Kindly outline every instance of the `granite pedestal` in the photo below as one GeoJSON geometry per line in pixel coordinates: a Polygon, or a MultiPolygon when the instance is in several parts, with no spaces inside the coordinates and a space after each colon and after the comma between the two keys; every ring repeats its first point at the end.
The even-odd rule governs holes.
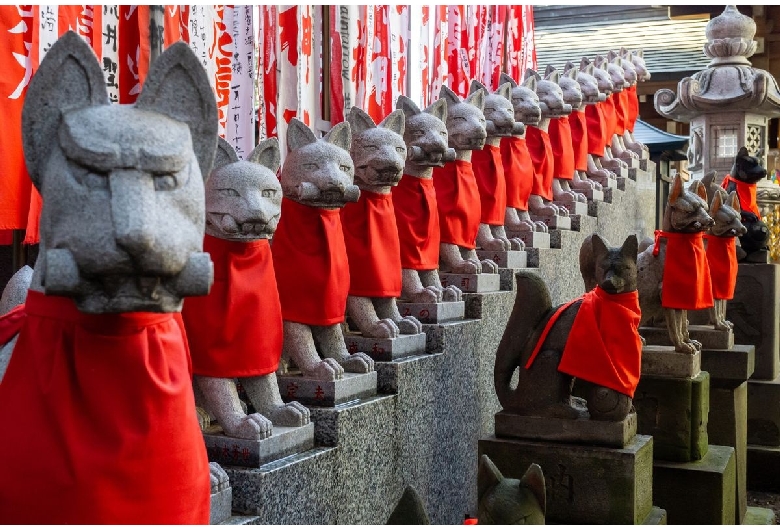
{"type": "Polygon", "coordinates": [[[277,376],[281,397],[286,401],[297,401],[304,405],[327,406],[333,406],[358,399],[362,399],[377,395],[377,376],[375,372],[364,374],[345,372],[342,379],[338,379],[334,381],[324,381],[303,376],[289,371],[287,375],[277,376]]]}
{"type": "Polygon", "coordinates": [[[631,413],[622,421],[602,421],[590,420],[587,411],[583,408],[580,412],[580,418],[574,420],[533,416],[525,416],[502,411],[495,415],[495,434],[498,439],[513,438],[531,440],[586,444],[618,448],[623,448],[630,444],[637,432],[637,417],[635,413],[631,413]]]}
{"type": "Polygon", "coordinates": [[[465,317],[465,305],[463,301],[453,302],[423,303],[415,303],[398,301],[397,304],[399,311],[402,316],[413,316],[419,320],[422,324],[431,324],[461,320],[465,317]]]}
{"type": "Polygon", "coordinates": [[[531,463],[538,463],[544,472],[547,498],[547,518],[560,523],[575,524],[642,524],[652,511],[653,501],[652,453],[653,439],[648,436],[637,435],[629,445],[622,449],[526,440],[490,438],[479,439],[479,453],[488,455],[505,477],[521,478],[531,463]]]}
{"type": "MultiPolygon", "coordinates": [[[[689,325],[688,327],[690,338],[701,343],[703,348],[728,350],[734,346],[734,333],[730,330],[716,330],[710,325],[689,325]]],[[[664,327],[640,327],[639,331],[649,344],[664,345],[669,346],[673,345],[669,336],[668,330],[664,327]]]]}
{"type": "Polygon", "coordinates": [[[580,189],[574,190],[578,193],[585,195],[589,202],[592,201],[604,201],[604,194],[602,190],[598,190],[591,188],[583,188],[585,189],[580,189]]]}
{"type": "Polygon", "coordinates": [[[499,251],[477,250],[477,254],[480,260],[489,259],[493,261],[501,268],[517,269],[526,267],[527,263],[527,256],[525,251],[509,250],[511,251],[499,251]]]}
{"type": "Polygon", "coordinates": [[[708,372],[701,372],[696,377],[682,378],[648,376],[642,375],[636,390],[633,401],[638,417],[638,433],[652,435],[654,440],[654,459],[678,462],[686,462],[700,459],[706,453],[708,443],[707,430],[710,378],[708,372]]]}
{"type": "Polygon", "coordinates": [[[699,374],[701,370],[701,353],[690,354],[674,351],[674,347],[670,346],[661,346],[649,344],[642,348],[641,371],[642,377],[648,376],[669,377],[687,378],[695,376],[699,374]]]}
{"type": "Polygon", "coordinates": [[[541,221],[545,223],[549,229],[563,229],[567,230],[571,229],[571,220],[568,216],[554,215],[537,215],[531,214],[531,219],[534,221],[541,221]]]}
{"type": "Polygon", "coordinates": [[[377,338],[365,337],[361,334],[348,332],[344,336],[347,349],[350,353],[360,352],[364,352],[377,361],[390,361],[412,355],[417,355],[425,352],[426,342],[426,338],[425,333],[409,334],[399,334],[399,336],[394,338],[377,338]]]}
{"type": "Polygon", "coordinates": [[[210,461],[215,461],[222,465],[232,465],[248,467],[258,467],[269,462],[314,448],[314,425],[310,423],[299,427],[273,427],[271,436],[262,440],[252,440],[230,437],[221,433],[203,434],[204,441],[210,461]]]}
{"type": "Polygon", "coordinates": [[[602,185],[603,191],[605,191],[604,195],[606,200],[608,196],[606,192],[607,189],[613,189],[617,187],[617,179],[613,177],[604,177],[594,176],[588,175],[588,178],[602,185]]]}
{"type": "Polygon", "coordinates": [[[229,486],[219,491],[211,494],[210,499],[210,519],[209,524],[212,525],[220,524],[228,521],[232,515],[232,490],[229,486]]]}
{"type": "Polygon", "coordinates": [[[467,274],[447,273],[440,273],[441,284],[445,287],[451,285],[457,287],[464,293],[480,293],[496,291],[500,291],[500,278],[499,274],[495,273],[467,274]]]}
{"type": "Polygon", "coordinates": [[[569,201],[553,201],[553,204],[560,207],[564,207],[568,211],[569,215],[588,215],[588,209],[587,202],[569,201]]]}
{"type": "Polygon", "coordinates": [[[776,447],[780,447],[780,377],[772,381],[751,380],[747,387],[748,400],[747,419],[747,439],[749,444],[776,447]]]}
{"type": "Polygon", "coordinates": [[[507,234],[509,238],[520,238],[524,243],[526,248],[535,248],[539,249],[544,248],[550,248],[550,238],[549,233],[536,231],[511,231],[507,227],[507,234]]]}

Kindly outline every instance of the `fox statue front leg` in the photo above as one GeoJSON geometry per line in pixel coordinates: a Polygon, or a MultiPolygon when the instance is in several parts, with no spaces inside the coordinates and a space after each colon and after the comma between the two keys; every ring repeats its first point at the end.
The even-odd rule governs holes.
{"type": "Polygon", "coordinates": [[[275,425],[285,427],[298,427],[310,423],[310,410],[296,401],[285,403],[281,397],[275,372],[264,376],[248,378],[238,378],[255,410],[264,417],[269,419],[275,425]]]}
{"type": "Polygon", "coordinates": [[[438,283],[430,282],[426,285],[422,278],[429,271],[419,271],[412,269],[402,269],[402,298],[411,302],[418,303],[434,303],[441,302],[443,298],[443,289],[439,280],[438,283]]]}
{"type": "Polygon", "coordinates": [[[273,422],[259,413],[247,414],[243,411],[234,381],[228,378],[220,378],[194,375],[194,379],[201,392],[206,410],[213,413],[226,435],[237,438],[256,440],[260,440],[271,437],[273,422]]]}
{"type": "Polygon", "coordinates": [[[284,321],[284,357],[291,359],[305,376],[325,381],[330,381],[342,379],[345,369],[334,359],[329,357],[322,359],[318,355],[313,336],[313,328],[307,325],[289,321],[284,321]]]}
{"type": "Polygon", "coordinates": [[[394,322],[401,334],[417,334],[423,332],[422,324],[416,317],[412,316],[403,317],[400,313],[394,299],[390,298],[374,298],[372,301],[378,317],[384,319],[394,322]]]}
{"type": "Polygon", "coordinates": [[[448,302],[452,301],[456,302],[462,300],[462,292],[458,287],[454,286],[441,287],[441,281],[439,277],[438,270],[434,269],[433,270],[419,271],[419,278],[426,289],[441,289],[441,299],[448,302]]]}
{"type": "Polygon", "coordinates": [[[374,361],[366,354],[362,352],[351,354],[347,351],[341,324],[336,324],[329,326],[313,326],[312,331],[315,341],[320,347],[320,349],[326,357],[337,362],[342,366],[344,371],[354,373],[369,373],[374,371],[374,361]]]}
{"type": "Polygon", "coordinates": [[[461,251],[457,245],[448,243],[442,243],[440,247],[440,259],[441,263],[440,270],[443,272],[452,272],[462,274],[478,274],[482,273],[482,264],[476,256],[476,254],[468,259],[466,259],[461,255],[461,251]]]}

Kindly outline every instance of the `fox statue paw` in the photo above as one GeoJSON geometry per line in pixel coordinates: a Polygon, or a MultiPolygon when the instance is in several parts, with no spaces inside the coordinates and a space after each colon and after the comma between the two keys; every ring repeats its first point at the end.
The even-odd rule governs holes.
{"type": "Polygon", "coordinates": [[[462,291],[458,287],[454,286],[448,286],[444,289],[442,297],[443,301],[452,302],[457,302],[462,300],[462,291]]]}
{"type": "Polygon", "coordinates": [[[358,352],[348,356],[340,362],[341,365],[346,372],[355,373],[369,373],[374,371],[374,362],[372,358],[363,352],[358,352]]]}
{"type": "Polygon", "coordinates": [[[230,437],[253,440],[261,440],[270,437],[272,432],[272,421],[261,415],[262,414],[255,413],[244,416],[234,423],[222,426],[224,432],[230,437]]]}
{"type": "Polygon", "coordinates": [[[344,369],[335,359],[326,358],[317,363],[311,370],[302,370],[304,376],[313,378],[318,380],[331,381],[343,379],[344,369]]]}
{"type": "Polygon", "coordinates": [[[406,316],[408,317],[403,317],[400,321],[396,322],[398,328],[401,334],[417,334],[423,332],[422,325],[418,319],[412,316],[406,316]]]}
{"type": "Polygon", "coordinates": [[[443,292],[441,288],[434,286],[428,286],[409,297],[410,301],[414,303],[436,303],[442,301],[443,296],[443,292]]]}
{"type": "Polygon", "coordinates": [[[487,259],[481,261],[482,271],[483,273],[496,274],[499,272],[499,268],[497,264],[492,260],[487,259]]]}
{"type": "Polygon", "coordinates": [[[310,410],[296,401],[292,401],[276,408],[267,415],[274,425],[285,427],[298,427],[306,425],[310,422],[310,410]]]}

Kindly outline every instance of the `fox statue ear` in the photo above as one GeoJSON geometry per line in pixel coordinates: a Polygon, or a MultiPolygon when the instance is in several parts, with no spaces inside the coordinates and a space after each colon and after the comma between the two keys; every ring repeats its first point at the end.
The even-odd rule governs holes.
{"type": "Polygon", "coordinates": [[[513,89],[514,88],[518,86],[517,82],[510,76],[507,74],[502,72],[500,76],[499,84],[500,83],[502,84],[506,83],[510,83],[513,89]]]}
{"type": "Polygon", "coordinates": [[[550,74],[545,77],[545,80],[558,84],[560,79],[560,74],[557,70],[553,69],[550,74]]]}
{"type": "Polygon", "coordinates": [[[599,256],[607,255],[609,244],[600,236],[596,233],[594,233],[591,239],[591,243],[594,254],[594,261],[597,262],[599,256]]]}
{"type": "Polygon", "coordinates": [[[636,235],[631,234],[627,237],[623,244],[621,248],[621,255],[635,262],[636,262],[638,253],[638,241],[636,235]]]}
{"type": "Polygon", "coordinates": [[[235,150],[231,144],[221,137],[219,137],[218,140],[217,148],[212,170],[214,170],[220,167],[240,161],[237,155],[235,150]]]}
{"type": "Polygon", "coordinates": [[[401,136],[403,136],[405,128],[405,119],[404,112],[400,110],[396,110],[389,114],[378,126],[392,131],[401,136]]]}
{"type": "Polygon", "coordinates": [[[550,75],[552,72],[556,71],[556,69],[552,64],[548,64],[545,70],[544,76],[546,77],[550,75]]]}
{"type": "Polygon", "coordinates": [[[400,95],[396,103],[396,108],[403,111],[407,117],[422,113],[417,105],[410,99],[406,96],[400,95]]]}
{"type": "Polygon", "coordinates": [[[487,93],[485,89],[479,89],[472,93],[466,98],[466,102],[476,107],[483,112],[487,93]]]}
{"type": "Polygon", "coordinates": [[[712,185],[716,176],[717,176],[717,172],[713,170],[707,173],[702,177],[701,181],[708,190],[712,189],[712,185]]]}
{"type": "Polygon", "coordinates": [[[720,190],[722,189],[715,190],[714,196],[710,205],[709,212],[712,217],[719,211],[723,204],[723,194],[726,193],[720,190]]]}
{"type": "Polygon", "coordinates": [[[461,98],[448,87],[446,85],[442,85],[440,90],[439,99],[444,99],[447,103],[448,106],[457,104],[461,103],[461,98]]]}
{"type": "Polygon", "coordinates": [[[682,180],[679,174],[675,176],[668,198],[668,204],[672,205],[676,202],[682,193],[683,188],[682,180]]]}
{"type": "Polygon", "coordinates": [[[512,88],[510,83],[502,83],[494,93],[510,101],[511,101],[511,96],[512,88]]]}
{"type": "Polygon", "coordinates": [[[520,487],[525,487],[533,494],[539,504],[543,515],[546,515],[546,491],[545,482],[541,467],[538,464],[532,463],[524,475],[520,480],[520,487]]]}
{"type": "Polygon", "coordinates": [[[484,454],[480,456],[478,471],[478,499],[481,499],[484,495],[501,482],[504,478],[502,474],[488,456],[484,454]]]}
{"type": "Polygon", "coordinates": [[[350,125],[351,131],[356,135],[372,128],[376,128],[376,124],[369,114],[354,105],[347,114],[347,120],[350,125]]]}
{"type": "Polygon", "coordinates": [[[690,183],[689,190],[697,195],[706,203],[708,203],[707,191],[704,186],[700,180],[695,180],[690,183]]]}
{"type": "Polygon", "coordinates": [[[732,191],[729,195],[729,206],[738,212],[741,212],[741,206],[739,198],[736,191],[732,191]]]}
{"type": "Polygon", "coordinates": [[[278,139],[275,137],[270,137],[259,143],[252,151],[247,159],[250,162],[264,166],[274,173],[277,173],[281,164],[281,159],[278,139]]]}
{"type": "Polygon", "coordinates": [[[293,151],[311,143],[315,143],[317,139],[312,130],[301,121],[296,118],[292,118],[288,126],[287,135],[287,143],[289,151],[293,151]]]}
{"type": "Polygon", "coordinates": [[[531,76],[527,76],[525,80],[522,84],[522,86],[531,90],[535,92],[537,88],[537,80],[535,76],[533,75],[529,75],[531,76]]]}
{"type": "Polygon", "coordinates": [[[473,79],[470,84],[469,93],[469,95],[481,89],[487,91],[487,87],[476,79],[473,79]]]}
{"type": "Polygon", "coordinates": [[[350,152],[352,135],[349,123],[345,121],[333,126],[329,132],[324,136],[324,140],[348,152],[350,152]]]}
{"type": "Polygon", "coordinates": [[[424,110],[425,112],[430,114],[437,118],[442,122],[446,123],[447,119],[448,107],[447,101],[444,99],[439,99],[424,110]]]}

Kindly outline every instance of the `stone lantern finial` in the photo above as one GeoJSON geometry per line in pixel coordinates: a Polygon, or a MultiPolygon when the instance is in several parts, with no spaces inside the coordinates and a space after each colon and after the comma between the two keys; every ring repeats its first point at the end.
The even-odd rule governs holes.
{"type": "Polygon", "coordinates": [[[729,5],[720,15],[710,20],[705,29],[705,34],[708,41],[704,46],[704,54],[713,59],[708,66],[728,64],[751,64],[748,58],[754,54],[756,49],[756,44],[753,38],[756,32],[756,23],[750,18],[740,13],[734,5],[729,5]]]}

